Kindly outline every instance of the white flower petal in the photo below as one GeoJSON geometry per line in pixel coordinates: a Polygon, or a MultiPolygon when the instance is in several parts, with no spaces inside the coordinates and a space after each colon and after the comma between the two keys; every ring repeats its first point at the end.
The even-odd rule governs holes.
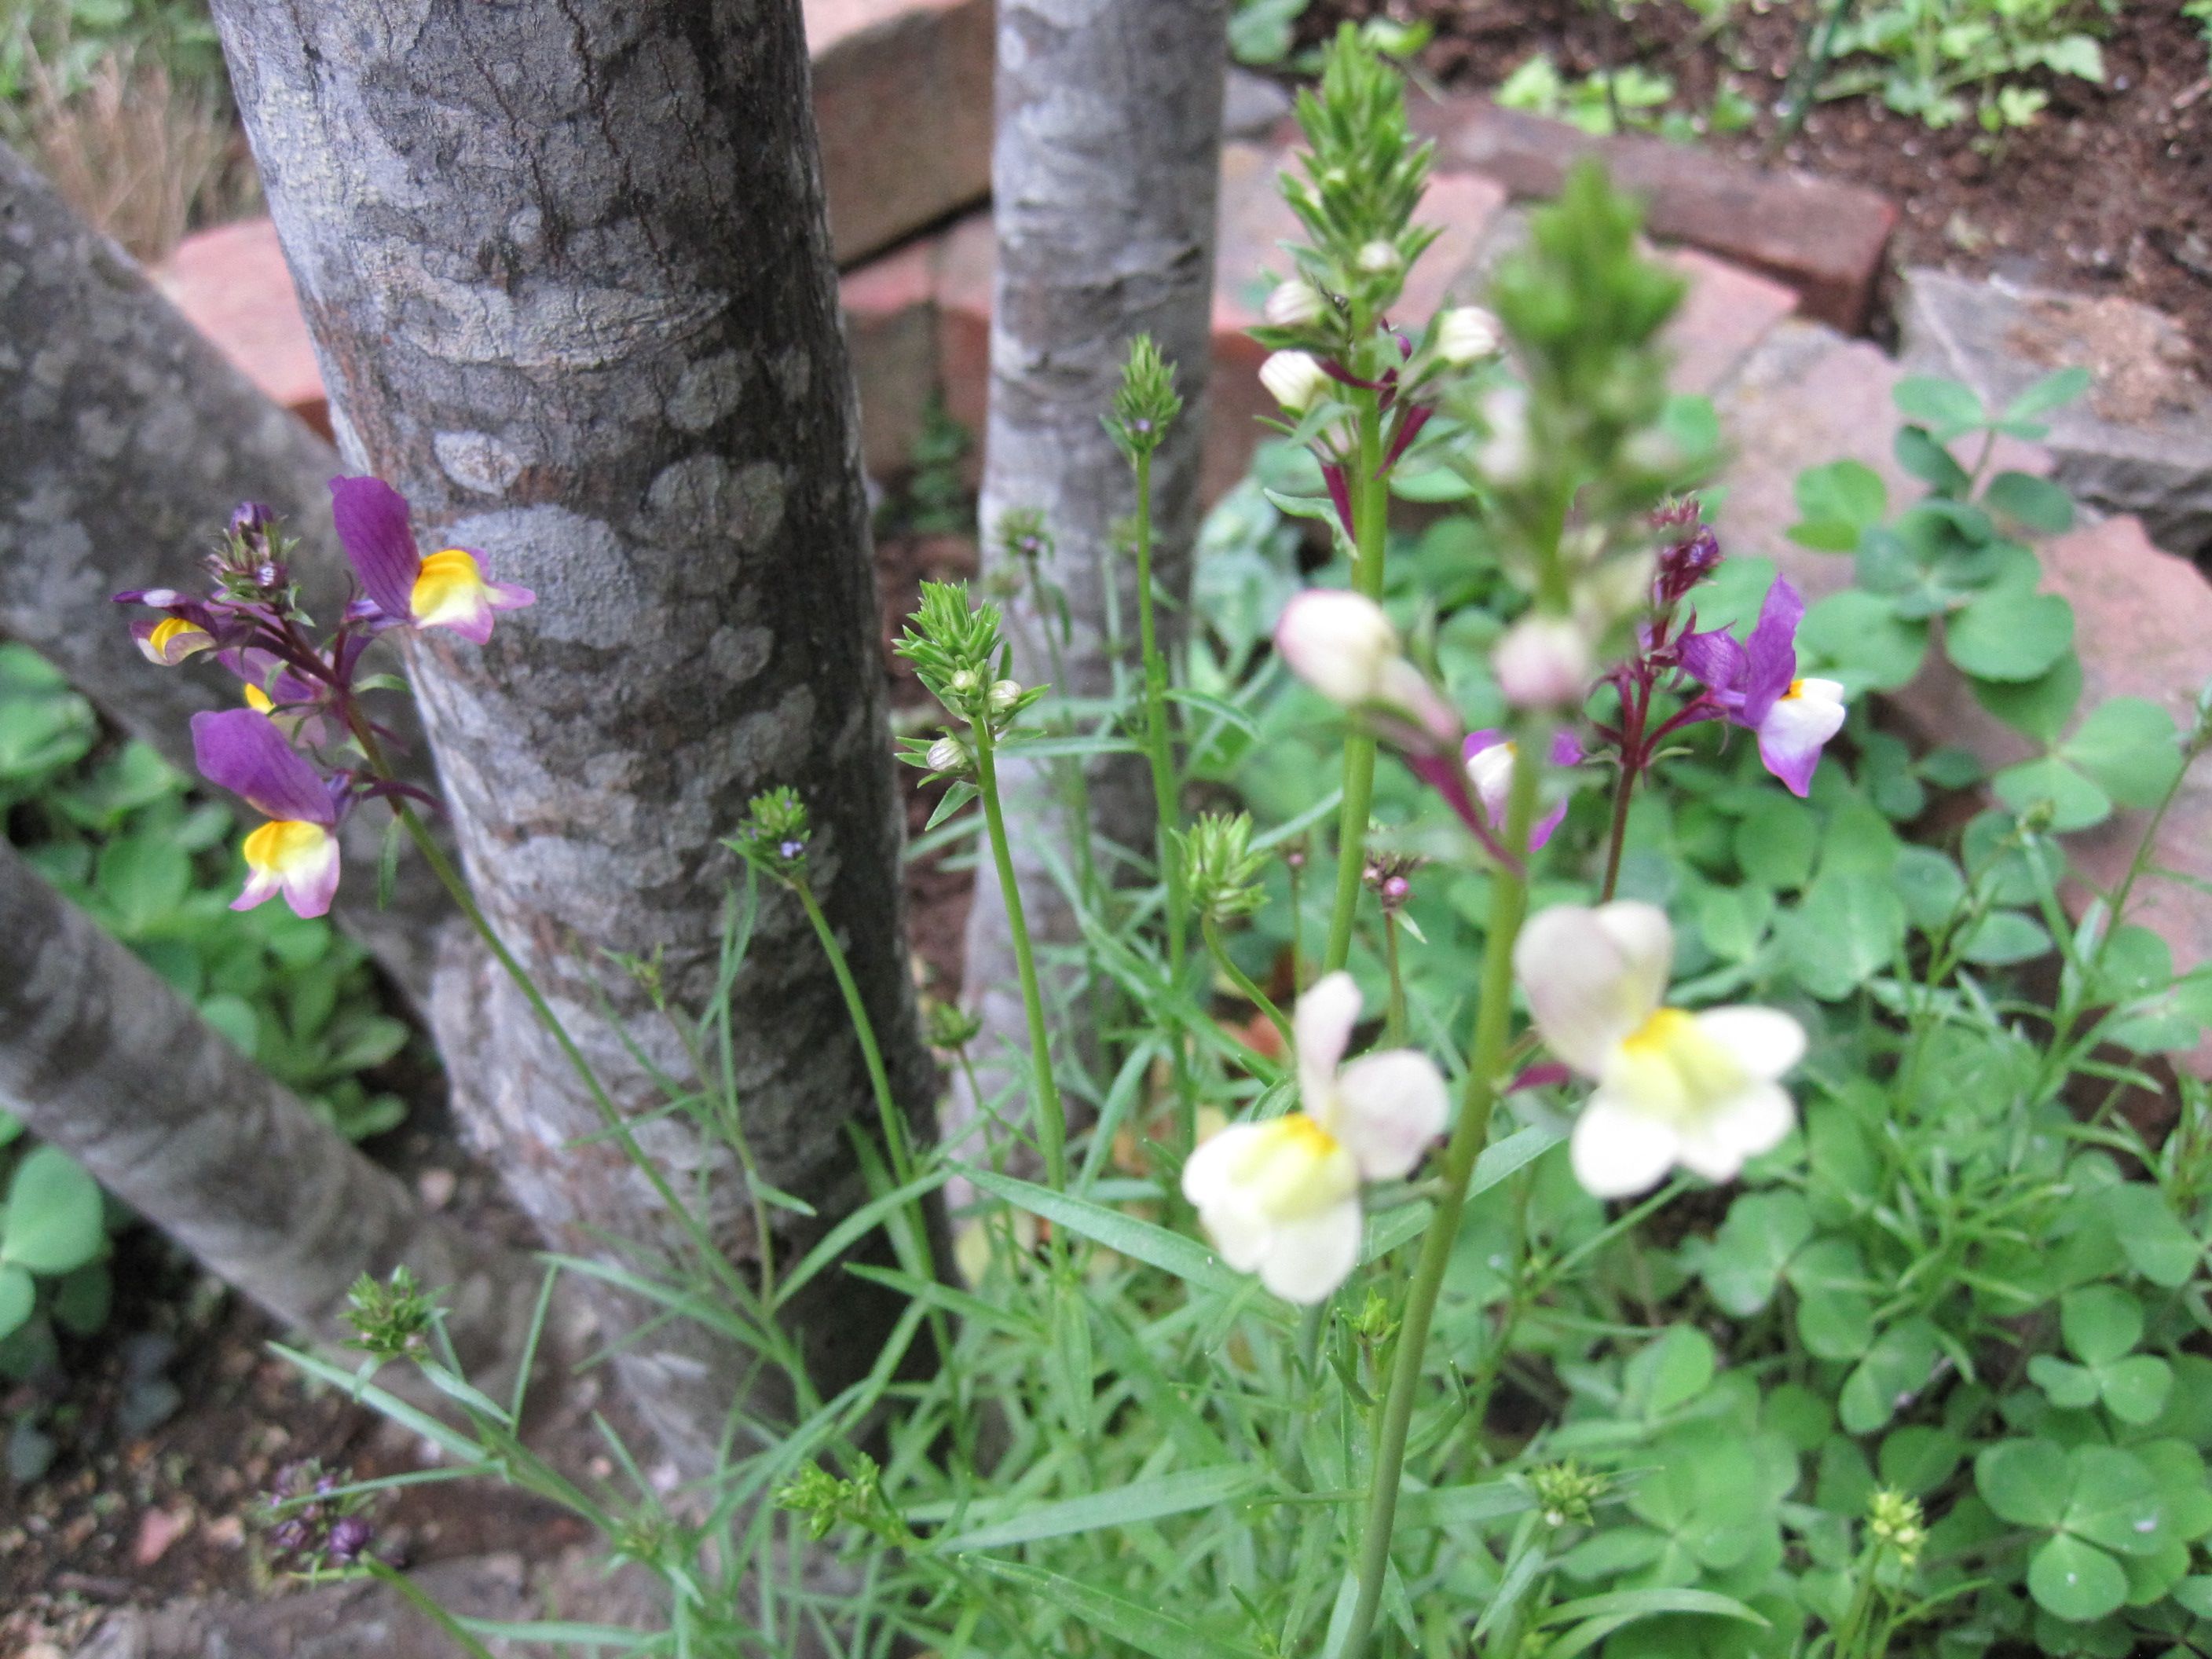
{"type": "Polygon", "coordinates": [[[1671,958],[1671,932],[1663,913],[1647,904],[1621,901],[1599,908],[1559,905],[1540,913],[1528,923],[1516,943],[1514,964],[1540,1033],[1555,1056],[1587,1075],[1600,1076],[1614,1046],[1643,1024],[1661,1004],[1671,958]]]}
{"type": "Polygon", "coordinates": [[[1577,1180],[1590,1194],[1603,1199],[1629,1196],[1649,1189],[1662,1179],[1681,1152],[1681,1139],[1672,1127],[1613,1100],[1602,1092],[1592,1095],[1577,1121],[1571,1142],[1571,1161],[1577,1180]]]}
{"type": "Polygon", "coordinates": [[[1704,1011],[1694,1016],[1699,1030],[1726,1050],[1748,1076],[1764,1081],[1779,1079],[1801,1060],[1807,1047],[1806,1032],[1796,1019],[1778,1011],[1753,1006],[1733,1006],[1704,1011]]]}
{"type": "Polygon", "coordinates": [[[1680,1162],[1695,1173],[1717,1182],[1734,1180],[1746,1160],[1773,1149],[1787,1134],[1796,1117],[1793,1102],[1786,1091],[1771,1083],[1752,1087],[1685,1126],[1680,1139],[1680,1162]]]}
{"type": "Polygon", "coordinates": [[[1341,1284],[1356,1265],[1362,1230],[1362,1211],[1355,1196],[1306,1218],[1277,1224],[1258,1267],[1260,1278],[1267,1289],[1287,1301],[1307,1306],[1322,1301],[1341,1284]]]}
{"type": "Polygon", "coordinates": [[[1359,1016],[1363,999],[1351,974],[1340,969],[1315,982],[1297,1001],[1293,1021],[1298,1079],[1304,1109],[1334,1134],[1337,1127],[1337,1068],[1359,1016]]]}
{"type": "Polygon", "coordinates": [[[1202,1210],[1221,1200],[1232,1188],[1249,1154],[1263,1137],[1264,1125],[1242,1122],[1224,1128],[1196,1146],[1185,1164],[1181,1182],[1184,1196],[1194,1206],[1202,1210]]]}
{"type": "Polygon", "coordinates": [[[1232,1191],[1218,1201],[1200,1207],[1198,1215],[1209,1239],[1223,1262],[1235,1271],[1247,1273],[1256,1271],[1266,1259],[1277,1235],[1276,1224],[1243,1194],[1232,1191]]]}
{"type": "Polygon", "coordinates": [[[1448,1112],[1448,1091],[1442,1073],[1427,1056],[1408,1048],[1369,1054],[1344,1067],[1338,1079],[1339,1115],[1334,1132],[1358,1164],[1363,1177],[1370,1181],[1402,1178],[1418,1166],[1431,1143],[1442,1133],[1448,1112]]]}
{"type": "Polygon", "coordinates": [[[1397,631],[1380,606],[1365,596],[1342,590],[1315,588],[1302,591],[1289,601],[1276,625],[1275,647],[1293,672],[1328,700],[1348,708],[1375,700],[1387,665],[1401,654],[1397,631]]]}

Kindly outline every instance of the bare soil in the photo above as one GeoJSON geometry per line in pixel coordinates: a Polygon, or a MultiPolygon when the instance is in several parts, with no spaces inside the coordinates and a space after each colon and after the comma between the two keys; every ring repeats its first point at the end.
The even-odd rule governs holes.
{"type": "MultiPolygon", "coordinates": [[[[2205,41],[2172,0],[2128,0],[2110,20],[2091,3],[2080,6],[2083,25],[2103,33],[2106,84],[2039,73],[2033,80],[2051,100],[2033,125],[1992,139],[1970,121],[1941,131],[1889,111],[1871,95],[1815,105],[1800,133],[1778,145],[1779,160],[1819,175],[1869,185],[1900,207],[1894,259],[2142,301],[2170,313],[2188,331],[2202,368],[2212,356],[2212,236],[2203,206],[2212,196],[2212,81],[2205,41]]],[[[1420,67],[1448,88],[1491,90],[1538,50],[1549,51],[1565,74],[1588,75],[1611,63],[1634,62],[1674,77],[1683,107],[1704,110],[1724,76],[1767,106],[1784,86],[1813,0],[1779,0],[1762,10],[1739,6],[1724,31],[1711,33],[1678,0],[1648,0],[1621,26],[1582,0],[1316,0],[1304,26],[1317,40],[1346,16],[1431,21],[1437,32],[1420,67]]],[[[1725,154],[1760,160],[1777,149],[1773,117],[1766,112],[1750,132],[1709,140],[1725,154]]]]}

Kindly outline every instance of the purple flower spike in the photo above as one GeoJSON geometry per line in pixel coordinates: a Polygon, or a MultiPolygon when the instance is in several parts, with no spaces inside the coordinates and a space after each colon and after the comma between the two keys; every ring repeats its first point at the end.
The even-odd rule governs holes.
{"type": "Polygon", "coordinates": [[[337,811],[324,778],[309,761],[295,750],[270,717],[249,708],[195,714],[191,722],[196,762],[204,778],[238,795],[270,819],[310,822],[329,827],[337,822],[337,811]]]}
{"type": "Polygon", "coordinates": [[[404,497],[384,482],[371,477],[346,477],[331,480],[333,516],[339,540],[367,595],[386,617],[403,624],[411,619],[413,591],[423,562],[410,525],[410,508],[404,497]]]}
{"type": "MultiPolygon", "coordinates": [[[[1501,831],[1505,828],[1516,748],[1501,729],[1487,728],[1468,734],[1462,748],[1466,773],[1491,826],[1501,831]]],[[[1553,767],[1571,767],[1580,764],[1586,757],[1582,744],[1571,731],[1562,729],[1553,738],[1548,758],[1553,767]]],[[[1568,804],[1564,799],[1531,827],[1530,851],[1543,848],[1565,817],[1568,804]]]]}

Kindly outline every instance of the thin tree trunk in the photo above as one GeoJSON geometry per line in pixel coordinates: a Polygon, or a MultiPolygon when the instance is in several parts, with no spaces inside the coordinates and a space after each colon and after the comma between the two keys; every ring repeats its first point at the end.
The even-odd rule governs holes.
{"type": "MultiPolygon", "coordinates": [[[[598,1010],[602,992],[632,1038],[672,1073],[684,1068],[660,1024],[605,953],[662,951],[672,998],[696,1007],[710,989],[722,898],[736,862],[720,845],[757,789],[794,785],[813,813],[812,879],[848,951],[905,1109],[923,1118],[932,1085],[905,969],[895,799],[853,393],[836,307],[798,0],[216,1],[236,94],[323,363],[343,453],[410,495],[421,521],[539,595],[479,649],[449,635],[412,641],[412,673],[471,881],[494,927],[526,964],[630,1114],[665,1103],[598,1010]]],[[[434,1020],[475,1138],[556,1248],[608,1259],[608,1238],[674,1245],[676,1230],[513,988],[474,955],[442,969],[434,1020]]],[[[812,1222],[778,1211],[780,1261],[849,1212],[864,1194],[847,1132],[873,1117],[861,1053],[834,982],[794,902],[768,894],[736,994],[738,1077],[751,1142],[767,1179],[817,1207],[812,1222]]],[[[609,1304],[622,1376],[681,1470],[706,1469],[732,1407],[743,1358],[690,1321],[647,1324],[643,1307],[609,1304]]],[[[703,1192],[716,1237],[739,1262],[762,1249],[730,1151],[686,1116],[658,1115],[637,1133],[681,1192],[703,1192]]],[[[832,1273],[799,1318],[825,1395],[873,1359],[895,1306],[832,1273]]]]}
{"type": "Polygon", "coordinates": [[[364,1272],[380,1277],[405,1263],[449,1309],[449,1328],[464,1358],[489,1371],[519,1354],[539,1279],[531,1261],[425,1214],[400,1180],[377,1167],[215,1030],[161,978],[43,880],[3,841],[0,847],[0,1103],[43,1139],[71,1154],[105,1187],[188,1250],[200,1263],[281,1320],[325,1338],[338,1335],[348,1288],[364,1272]]]}
{"type": "MultiPolygon", "coordinates": [[[[1109,691],[1115,662],[1108,639],[1109,583],[1116,585],[1123,664],[1137,684],[1134,567],[1112,533],[1135,505],[1128,467],[1103,428],[1131,339],[1148,332],[1175,366],[1185,410],[1154,459],[1155,580],[1167,645],[1180,639],[1194,534],[1209,339],[1226,33],[1224,0],[1000,0],[993,191],[997,256],[991,339],[991,386],[981,513],[987,567],[1006,562],[995,532],[1008,512],[1040,510],[1057,550],[1043,574],[1064,591],[1073,636],[1060,654],[1064,690],[1081,697],[1109,691]]],[[[1079,869],[1063,798],[1044,769],[1006,765],[1000,780],[1032,832],[1016,838],[1016,871],[1031,930],[1050,944],[1072,945],[1080,935],[1051,866],[1079,869]]],[[[980,866],[966,939],[966,996],[985,1027],[976,1049],[987,1091],[1006,1077],[1007,1055],[1027,1048],[1001,890],[988,866],[980,866]]],[[[1103,840],[1151,858],[1156,811],[1145,763],[1126,757],[1090,768],[1091,826],[1103,840]]],[[[1018,678],[1029,684],[1055,678],[1041,617],[1024,591],[1008,608],[1018,678]]]]}
{"type": "MultiPolygon", "coordinates": [[[[0,145],[0,629],[46,653],[107,718],[191,773],[191,714],[222,704],[226,678],[212,669],[161,670],[142,659],[111,596],[120,589],[161,585],[191,590],[232,507],[249,498],[269,503],[304,544],[295,566],[313,615],[331,616],[345,597],[344,566],[331,538],[326,483],[338,466],[331,449],[251,385],[150,285],[121,249],[77,217],[27,161],[0,145]]],[[[436,931],[452,907],[427,871],[405,871],[387,910],[376,907],[373,883],[341,894],[336,915],[419,1004],[428,989],[436,931]]],[[[361,868],[374,868],[380,814],[362,814],[351,826],[346,847],[361,868]]]]}

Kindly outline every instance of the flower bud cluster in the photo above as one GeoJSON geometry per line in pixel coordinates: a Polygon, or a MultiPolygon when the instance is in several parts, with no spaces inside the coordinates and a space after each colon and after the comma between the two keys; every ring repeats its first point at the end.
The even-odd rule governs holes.
{"type": "Polygon", "coordinates": [[[1174,387],[1174,372],[1148,334],[1133,340],[1124,368],[1122,382],[1115,397],[1112,413],[1105,419],[1105,426],[1119,447],[1133,463],[1156,450],[1182,410],[1182,402],[1174,387]]]}
{"type": "Polygon", "coordinates": [[[1259,880],[1267,863],[1267,854],[1250,847],[1252,823],[1249,814],[1201,814],[1188,831],[1176,837],[1182,858],[1185,885],[1194,913],[1217,926],[1255,912],[1266,902],[1259,880]]]}
{"type": "Polygon", "coordinates": [[[801,797],[790,786],[781,786],[751,797],[744,819],[726,844],[750,862],[788,883],[804,879],[810,832],[809,813],[801,797]]]}
{"type": "Polygon", "coordinates": [[[1877,1544],[1894,1552],[1901,1565],[1909,1569],[1916,1565],[1927,1537],[1921,1506],[1912,1497],[1891,1489],[1881,1489],[1875,1493],[1869,1503],[1869,1531],[1877,1544]]]}
{"type": "Polygon", "coordinates": [[[966,584],[926,581],[921,586],[921,603],[894,650],[914,665],[918,678],[954,720],[937,739],[905,739],[901,759],[936,775],[967,778],[975,771],[979,733],[996,742],[1045,691],[1045,687],[1026,687],[1004,672],[1012,655],[1003,635],[1001,615],[996,605],[973,603],[966,584]]]}
{"type": "Polygon", "coordinates": [[[1604,1474],[1587,1470],[1571,1459],[1559,1463],[1539,1466],[1529,1470],[1525,1477],[1546,1524],[1555,1528],[1592,1523],[1595,1504],[1606,1494],[1609,1483],[1604,1474]]]}
{"type": "Polygon", "coordinates": [[[381,1360],[421,1357],[428,1353],[431,1332],[439,1311],[410,1269],[403,1265],[394,1268],[388,1279],[381,1281],[364,1273],[349,1289],[344,1320],[355,1334],[346,1343],[381,1360]]]}
{"type": "Polygon", "coordinates": [[[883,1490],[878,1465],[865,1453],[853,1454],[854,1474],[848,1478],[835,1477],[816,1462],[808,1463],[776,1495],[777,1506],[805,1516],[810,1535],[818,1542],[842,1524],[857,1527],[885,1542],[903,1547],[914,1538],[904,1520],[890,1504],[883,1490]]]}
{"type": "Polygon", "coordinates": [[[365,1494],[340,1495],[340,1489],[349,1483],[344,1475],[324,1472],[313,1460],[289,1464],[279,1471],[267,1498],[266,1538],[277,1565],[307,1575],[353,1565],[368,1554],[374,1541],[374,1528],[362,1510],[365,1494]]]}

